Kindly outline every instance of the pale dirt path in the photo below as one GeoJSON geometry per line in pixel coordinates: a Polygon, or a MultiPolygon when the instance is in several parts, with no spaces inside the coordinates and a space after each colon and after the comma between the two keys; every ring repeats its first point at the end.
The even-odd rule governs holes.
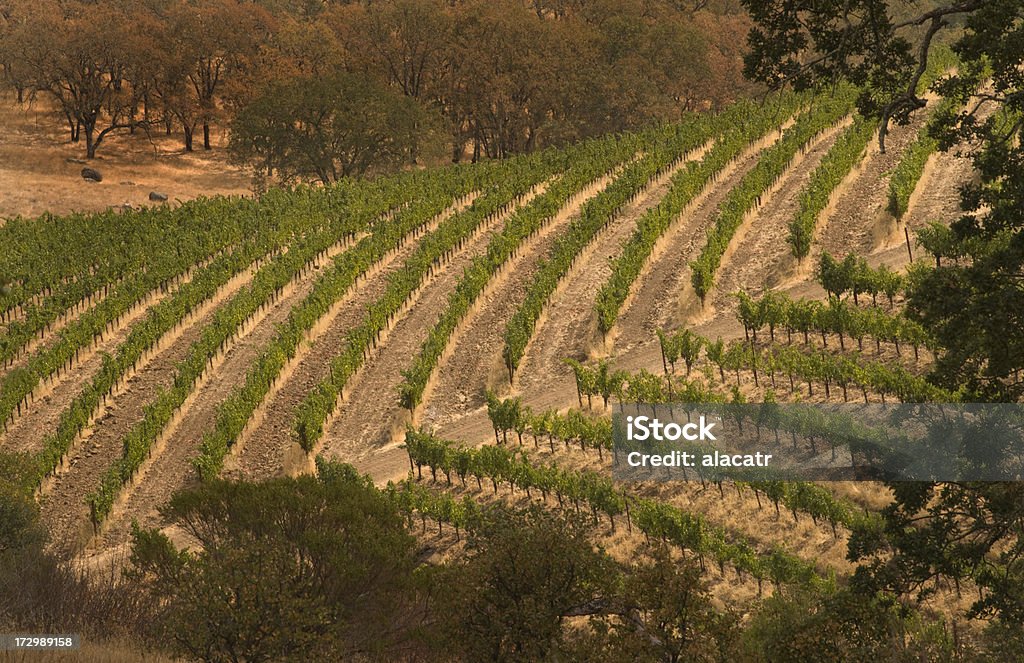
{"type": "Polygon", "coordinates": [[[527,395],[538,389],[549,380],[562,378],[573,373],[563,360],[570,357],[582,361],[588,359],[601,343],[594,306],[597,293],[611,273],[610,261],[620,254],[623,245],[634,231],[638,220],[649,210],[658,204],[669,189],[671,178],[690,162],[700,160],[711,147],[710,143],[682,157],[662,174],[644,186],[637,197],[606,225],[581,253],[549,299],[537,323],[513,382],[513,391],[527,395]]]}
{"type": "Polygon", "coordinates": [[[644,270],[634,284],[631,296],[625,303],[610,336],[616,354],[628,350],[635,345],[654,337],[657,329],[666,327],[679,317],[679,298],[690,278],[689,262],[696,258],[703,246],[715,214],[730,192],[756,165],[762,152],[780,139],[783,131],[776,131],[748,148],[729,164],[682,213],[655,248],[644,270]]]}
{"type": "MultiPolygon", "coordinates": [[[[62,312],[43,330],[35,335],[20,347],[19,354],[5,369],[0,370],[0,380],[4,377],[6,373],[26,365],[29,358],[38,348],[48,344],[55,338],[58,333],[86,312],[92,309],[106,298],[107,294],[101,291],[76,302],[62,312]]],[[[124,279],[119,279],[111,283],[107,293],[121,283],[124,279]]],[[[19,319],[24,319],[27,315],[22,309],[19,319]]],[[[7,334],[7,325],[0,325],[4,333],[7,334]]]]}
{"type": "Polygon", "coordinates": [[[428,427],[444,425],[484,405],[484,390],[497,387],[503,380],[507,385],[507,374],[501,357],[505,327],[526,296],[527,290],[540,267],[541,260],[548,255],[556,239],[573,220],[578,218],[583,205],[606,188],[622,168],[617,168],[613,172],[594,181],[576,195],[532,238],[527,240],[489,285],[449,343],[448,356],[441,360],[416,415],[416,422],[428,427]]]}
{"type": "Polygon", "coordinates": [[[422,228],[409,235],[399,247],[369,269],[317,326],[312,337],[299,352],[296,362],[287,368],[270,396],[254,417],[252,430],[243,433],[225,464],[224,476],[240,476],[250,479],[264,479],[286,473],[289,467],[305,465],[306,455],[293,436],[293,426],[297,408],[304,398],[329,374],[331,360],[343,350],[347,334],[362,322],[367,308],[383,294],[392,275],[400,270],[419,245],[419,239],[453,214],[467,208],[474,197],[470,197],[436,217],[422,228]]]}
{"type": "Polygon", "coordinates": [[[143,419],[145,406],[154,401],[161,390],[171,386],[178,364],[185,359],[192,344],[197,341],[222,304],[250,283],[258,264],[254,264],[234,278],[203,304],[192,312],[187,320],[165,336],[156,350],[141,361],[133,374],[108,402],[69,453],[61,471],[44,489],[41,501],[41,514],[55,548],[60,552],[76,550],[84,546],[93,533],[86,499],[97,487],[103,476],[122,454],[122,441],[131,428],[143,419]]]}
{"type": "Polygon", "coordinates": [[[536,190],[507,212],[487,220],[474,236],[422,285],[369,359],[353,378],[347,394],[337,413],[327,424],[321,449],[324,456],[334,459],[353,458],[390,443],[403,435],[404,426],[410,420],[409,413],[399,403],[398,387],[402,381],[401,370],[410,366],[432,327],[436,324],[459,280],[474,258],[483,253],[492,237],[501,231],[505,220],[519,207],[528,203],[540,192],[536,190]]]}
{"type": "Polygon", "coordinates": [[[157,508],[168,500],[173,493],[189,484],[195,477],[191,462],[198,454],[203,435],[214,427],[217,407],[236,387],[244,382],[246,374],[252,363],[277,332],[277,325],[283,323],[292,307],[306,296],[328,263],[342,249],[340,244],[312,268],[297,276],[278,299],[268,306],[264,306],[245,326],[243,332],[229,341],[227,349],[214,363],[213,370],[207,371],[163,434],[162,441],[155,445],[150,461],[145,464],[131,484],[125,487],[99,535],[90,545],[106,547],[123,543],[130,534],[132,520],[138,520],[145,528],[161,524],[157,508]]]}
{"type": "Polygon", "coordinates": [[[854,179],[844,184],[836,195],[834,207],[819,219],[817,232],[807,262],[816,264],[818,256],[824,251],[836,256],[844,256],[851,252],[858,254],[869,253],[877,247],[884,237],[895,229],[895,224],[887,210],[890,174],[899,162],[906,148],[916,140],[919,131],[927,123],[927,111],[913,115],[911,123],[904,126],[891,125],[886,141],[887,149],[885,155],[880,152],[876,134],[868,144],[867,152],[854,179]]]}
{"type": "MultiPolygon", "coordinates": [[[[936,163],[923,181],[929,192],[940,186],[943,193],[923,195],[912,205],[907,217],[912,222],[923,217],[951,222],[959,215],[957,188],[972,176],[970,163],[965,159],[943,154],[936,157],[936,163]]],[[[368,473],[379,483],[404,478],[409,470],[407,456],[398,444],[392,444],[376,453],[355,460],[354,465],[362,472],[368,473]]],[[[493,440],[493,431],[484,408],[479,407],[454,420],[438,426],[436,432],[439,436],[466,441],[472,444],[483,444],[493,440]]],[[[638,334],[633,342],[613,356],[614,367],[634,372],[644,369],[657,373],[661,371],[661,359],[658,341],[652,334],[645,340],[638,334]]],[[[577,406],[575,391],[570,377],[564,381],[549,380],[524,398],[536,411],[551,408],[563,409],[577,406]]],[[[868,264],[873,267],[886,265],[895,270],[903,270],[909,261],[901,230],[875,244],[867,241],[865,254],[868,264]]],[[[696,332],[711,338],[722,336],[725,341],[743,337],[742,327],[730,311],[693,326],[696,332]]],[[[804,270],[776,288],[793,298],[825,299],[826,295],[811,273],[804,270]]],[[[843,192],[837,210],[856,208],[856,192],[880,188],[875,178],[881,168],[877,162],[866,166],[853,185],[843,192]]],[[[833,219],[828,224],[835,233],[833,237],[852,231],[854,223],[833,219]]],[[[883,158],[887,161],[898,159],[891,142],[889,154],[881,155],[869,152],[868,159],[883,158]]],[[[859,218],[868,225],[875,223],[869,214],[859,218]]],[[[915,246],[915,260],[927,259],[915,246]]],[[[883,207],[887,190],[886,186],[880,193],[883,207]]]]}
{"type": "Polygon", "coordinates": [[[157,289],[135,305],[115,323],[113,331],[109,331],[88,349],[79,353],[79,358],[70,369],[41,382],[35,398],[7,430],[6,434],[0,434],[0,448],[14,452],[37,452],[41,448],[45,435],[55,429],[62,412],[92,379],[102,366],[104,353],[113,354],[130,333],[135,323],[143,319],[148,309],[174,293],[172,289],[163,294],[157,289]]]}
{"type": "MultiPolygon", "coordinates": [[[[940,152],[933,154],[911,199],[908,211],[901,224],[910,227],[912,239],[914,230],[927,226],[931,221],[951,222],[961,216],[959,188],[974,177],[973,161],[968,154],[958,155],[955,149],[949,152],[940,152]]],[[[992,112],[991,104],[987,104],[985,108],[979,115],[978,120],[983,122],[992,112]]],[[[897,230],[895,238],[889,236],[889,242],[898,242],[902,238],[897,230]]],[[[915,251],[915,261],[919,255],[915,251]]]]}
{"type": "Polygon", "coordinates": [[[849,125],[849,121],[823,133],[808,143],[802,155],[784,174],[779,188],[770,195],[732,241],[715,278],[715,286],[709,298],[716,317],[734,312],[736,308],[736,301],[732,294],[739,289],[754,292],[775,288],[794,272],[797,266],[788,243],[789,223],[799,208],[799,195],[824,157],[842,131],[849,125]]]}
{"type": "MultiPolygon", "coordinates": [[[[865,255],[902,247],[903,261],[907,260],[904,229],[909,229],[913,243],[913,232],[935,219],[949,224],[961,215],[959,188],[975,176],[969,155],[957,156],[958,149],[968,149],[967,144],[946,152],[932,154],[910,200],[909,208],[902,223],[897,223],[887,209],[890,172],[899,162],[904,150],[914,141],[927,120],[927,114],[920,113],[913,116],[911,124],[903,127],[893,126],[887,139],[887,152],[881,155],[876,138],[869,145],[867,154],[853,182],[843,185],[833,205],[819,222],[820,230],[804,268],[810,279],[813,266],[824,250],[838,257],[851,253],[865,255]]],[[[983,121],[995,110],[992,104],[986,104],[980,110],[978,119],[983,121]]],[[[914,258],[918,258],[921,249],[914,244],[914,258]]]]}

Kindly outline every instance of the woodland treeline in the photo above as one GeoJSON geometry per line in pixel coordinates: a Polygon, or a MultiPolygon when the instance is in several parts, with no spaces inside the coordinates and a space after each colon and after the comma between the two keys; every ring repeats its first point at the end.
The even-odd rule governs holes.
{"type": "Polygon", "coordinates": [[[71,141],[81,143],[90,159],[111,132],[142,130],[180,135],[184,151],[211,147],[210,127],[230,128],[233,156],[286,179],[317,179],[327,182],[371,168],[421,160],[495,158],[677,118],[685,111],[718,107],[751,91],[742,74],[742,49],[751,22],[737,0],[395,0],[355,2],[335,0],[0,0],[0,60],[4,80],[22,103],[42,99],[52,104],[71,141]]]}

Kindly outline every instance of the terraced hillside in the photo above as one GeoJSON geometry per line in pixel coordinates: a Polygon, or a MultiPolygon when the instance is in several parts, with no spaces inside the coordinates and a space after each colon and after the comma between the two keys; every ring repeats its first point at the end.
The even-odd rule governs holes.
{"type": "Polygon", "coordinates": [[[175,490],[216,477],[261,478],[314,471],[316,457],[351,463],[387,488],[408,513],[441,525],[441,538],[453,547],[474,503],[530,500],[593,514],[596,535],[617,555],[629,556],[646,537],[659,536],[698,556],[717,579],[721,598],[738,602],[784,583],[818,583],[851,570],[843,551],[851,522],[869,517],[886,499],[879,487],[863,484],[614,486],[607,477],[607,399],[640,400],[764,398],[820,401],[953,398],[921,381],[936,349],[902,316],[900,275],[911,259],[928,258],[906,238],[933,221],[953,221],[957,188],[972,176],[969,161],[918,144],[924,118],[892,130],[885,155],[876,149],[870,125],[855,115],[852,89],[840,89],[824,97],[786,95],[635,134],[612,136],[498,162],[455,166],[321,188],[270,191],[259,200],[218,198],[134,212],[8,221],[0,230],[0,274],[9,282],[0,295],[0,450],[28,455],[52,544],[68,554],[106,555],[128,542],[133,524],[164,526],[159,510],[175,490]],[[828,296],[813,266],[851,254],[867,285],[828,296]],[[742,516],[755,507],[768,515],[756,522],[742,516]],[[499,413],[514,408],[512,424],[499,413]]]}

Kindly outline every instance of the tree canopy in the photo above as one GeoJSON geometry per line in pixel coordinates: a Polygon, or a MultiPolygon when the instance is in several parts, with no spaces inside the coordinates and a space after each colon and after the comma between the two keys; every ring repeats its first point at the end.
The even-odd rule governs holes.
{"type": "MultiPolygon", "coordinates": [[[[452,159],[498,157],[677,118],[685,111],[720,106],[746,94],[752,88],[741,76],[740,42],[750,22],[733,2],[719,0],[690,3],[671,0],[557,0],[391,0],[358,2],[281,0],[155,0],[94,3],[86,0],[0,0],[0,78],[17,91],[19,101],[42,97],[55,103],[74,143],[83,135],[91,159],[107,135],[122,130],[179,131],[185,151],[194,149],[196,132],[202,131],[202,148],[211,149],[211,127],[231,123],[252,130],[261,118],[294,116],[296,93],[318,106],[337,101],[332,116],[353,110],[328,92],[339,91],[340,73],[359,79],[341,86],[359,93],[389,91],[381,105],[403,125],[418,125],[423,115],[443,119],[437,123],[452,159]]],[[[320,157],[314,169],[306,158],[288,162],[292,176],[320,180],[330,170],[320,157]]],[[[417,136],[402,135],[409,158],[417,157],[422,146],[417,136]]],[[[268,160],[247,138],[252,165],[266,168],[268,160]]],[[[279,149],[288,158],[296,155],[293,144],[279,149]]],[[[380,168],[393,165],[388,155],[381,155],[380,168]]]]}
{"type": "Polygon", "coordinates": [[[197,552],[180,551],[165,535],[155,530],[137,532],[132,558],[134,576],[151,592],[161,606],[153,627],[183,655],[204,660],[279,660],[293,658],[339,660],[401,649],[417,610],[412,572],[415,563],[413,542],[392,506],[373,487],[360,482],[304,478],[275,480],[260,484],[216,481],[174,496],[164,514],[180,524],[200,546],[197,552]]]}
{"type": "MultiPolygon", "coordinates": [[[[1019,401],[1024,393],[1024,173],[1024,148],[1020,140],[1024,110],[1024,48],[1024,0],[946,0],[894,3],[877,0],[825,3],[803,0],[743,0],[755,23],[745,70],[757,80],[774,85],[790,84],[803,88],[843,78],[862,84],[861,111],[880,120],[882,141],[888,121],[901,121],[927,104],[918,83],[937,42],[949,41],[961,64],[932,87],[936,95],[953,101],[952,110],[934,121],[932,130],[945,150],[964,142],[979,175],[962,189],[962,215],[947,233],[928,228],[920,237],[937,261],[933,269],[914,269],[908,291],[908,310],[943,346],[932,379],[950,389],[966,387],[969,397],[981,401],[1019,401]]],[[[926,594],[943,582],[972,578],[981,588],[974,612],[1018,626],[1024,623],[1024,562],[1024,504],[1019,485],[998,483],[946,484],[893,484],[895,500],[887,511],[883,530],[858,532],[851,541],[850,558],[865,560],[857,579],[864,589],[926,594]]]]}
{"type": "Polygon", "coordinates": [[[945,347],[934,378],[951,390],[965,385],[978,400],[1018,400],[1024,393],[1024,276],[1024,149],[1020,142],[1024,104],[1021,70],[1024,54],[1019,46],[1024,30],[1024,2],[975,0],[895,4],[874,0],[834,3],[744,0],[756,24],[750,35],[751,51],[746,59],[746,73],[765,83],[805,88],[843,77],[863,86],[860,101],[861,112],[880,119],[882,142],[889,121],[905,122],[912,112],[927,105],[918,83],[937,42],[944,37],[959,58],[959,67],[933,85],[933,92],[956,103],[931,126],[945,150],[962,143],[973,158],[979,177],[962,191],[963,215],[948,234],[926,231],[921,237],[940,265],[937,269],[918,272],[909,294],[909,313],[927,326],[945,347]]]}
{"type": "Polygon", "coordinates": [[[229,149],[236,160],[243,163],[260,163],[270,172],[276,171],[286,179],[308,180],[315,179],[328,184],[341,178],[363,175],[370,167],[383,168],[415,159],[417,149],[431,141],[437,121],[411,99],[389,89],[348,73],[324,78],[297,79],[274,85],[244,107],[232,121],[229,149]]]}

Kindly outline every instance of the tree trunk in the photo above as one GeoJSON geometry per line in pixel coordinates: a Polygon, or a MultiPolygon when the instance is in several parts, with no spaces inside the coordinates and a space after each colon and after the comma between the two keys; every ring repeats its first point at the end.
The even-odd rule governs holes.
{"type": "Polygon", "coordinates": [[[79,142],[80,132],[81,125],[79,121],[72,117],[70,113],[65,112],[65,117],[68,123],[69,129],[70,139],[73,144],[79,142]]]}
{"type": "Polygon", "coordinates": [[[210,135],[210,126],[208,121],[204,121],[203,126],[203,145],[205,150],[211,150],[210,135]]]}
{"type": "Polygon", "coordinates": [[[84,126],[86,141],[86,146],[87,158],[91,159],[95,158],[97,145],[94,139],[94,128],[92,124],[87,124],[84,126]]]}

